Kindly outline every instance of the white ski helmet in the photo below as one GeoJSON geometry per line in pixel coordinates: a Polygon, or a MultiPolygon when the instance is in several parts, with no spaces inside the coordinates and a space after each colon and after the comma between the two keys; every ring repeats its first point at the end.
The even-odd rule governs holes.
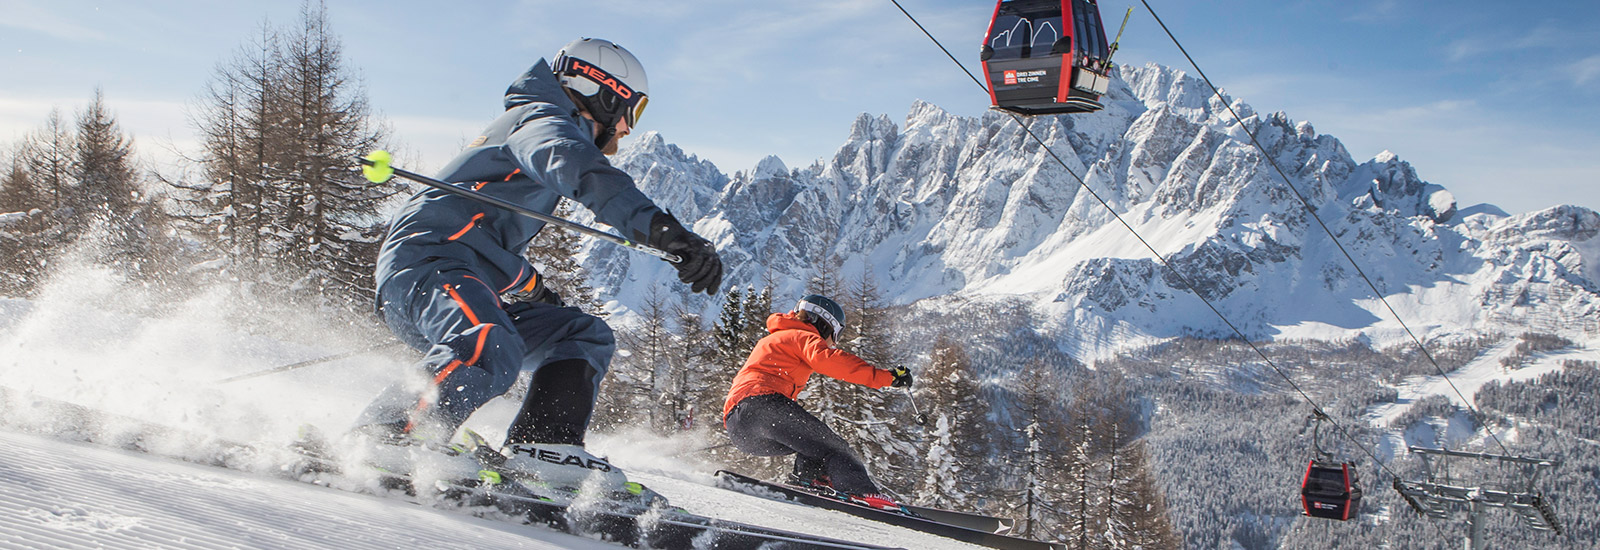
{"type": "MultiPolygon", "coordinates": [[[[575,95],[592,117],[605,128],[605,134],[612,134],[618,120],[624,121],[629,129],[634,128],[647,103],[648,85],[645,70],[636,57],[627,50],[607,40],[592,38],[582,38],[566,44],[556,55],[553,69],[561,85],[575,95]]],[[[597,136],[597,141],[601,141],[602,136],[597,136]]]]}

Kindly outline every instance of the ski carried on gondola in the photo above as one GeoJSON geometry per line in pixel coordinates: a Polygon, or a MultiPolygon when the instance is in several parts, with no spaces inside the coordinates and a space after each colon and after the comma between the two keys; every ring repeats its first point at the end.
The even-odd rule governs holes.
{"type": "Polygon", "coordinates": [[[1000,525],[1007,523],[998,518],[935,509],[931,517],[923,516],[910,507],[903,513],[882,510],[857,504],[802,487],[764,481],[721,469],[715,475],[721,487],[761,497],[785,500],[805,505],[842,512],[893,525],[955,540],[1003,550],[1066,550],[1064,545],[1026,539],[1002,534],[1000,525]],[[934,517],[953,520],[959,523],[946,523],[934,517]],[[986,529],[993,524],[994,530],[986,529]]]}

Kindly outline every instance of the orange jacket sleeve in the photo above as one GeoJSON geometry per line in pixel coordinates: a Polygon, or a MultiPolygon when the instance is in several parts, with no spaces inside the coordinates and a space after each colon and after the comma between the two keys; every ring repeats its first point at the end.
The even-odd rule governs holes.
{"type": "Polygon", "coordinates": [[[878,369],[851,353],[829,347],[823,339],[813,333],[802,339],[801,351],[805,359],[815,372],[837,379],[876,389],[891,385],[894,376],[886,370],[878,369]]]}

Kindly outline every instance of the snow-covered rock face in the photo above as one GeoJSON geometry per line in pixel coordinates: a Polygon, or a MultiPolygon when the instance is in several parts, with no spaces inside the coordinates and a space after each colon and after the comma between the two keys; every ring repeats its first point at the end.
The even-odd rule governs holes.
{"type": "MultiPolygon", "coordinates": [[[[869,269],[895,304],[938,296],[1029,297],[1058,324],[1062,338],[1113,343],[1122,336],[1225,334],[1226,326],[1191,294],[1205,296],[1250,336],[1345,337],[1361,333],[1392,339],[1399,328],[1340,250],[1346,250],[1415,330],[1516,330],[1532,318],[1558,332],[1600,333],[1592,321],[1600,263],[1600,216],[1587,208],[1563,207],[1507,218],[1482,205],[1462,215],[1449,191],[1421,179],[1411,165],[1390,152],[1358,164],[1339,141],[1281,113],[1261,114],[1234,98],[1217,99],[1201,82],[1178,71],[1153,65],[1122,68],[1098,113],[1026,119],[1027,131],[1002,112],[960,118],[926,102],[915,102],[903,123],[862,114],[834,156],[795,170],[774,156],[730,177],[648,133],[617,156],[617,164],[640,179],[642,189],[719,245],[733,284],[756,284],[773,275],[791,295],[834,260],[845,283],[869,269]],[[1177,273],[1160,264],[1124,223],[1166,258],[1177,273]],[[1302,200],[1339,239],[1336,247],[1302,200]]],[[[590,245],[586,263],[608,295],[625,307],[637,305],[650,285],[669,282],[669,270],[628,270],[629,257],[590,245]]]]}

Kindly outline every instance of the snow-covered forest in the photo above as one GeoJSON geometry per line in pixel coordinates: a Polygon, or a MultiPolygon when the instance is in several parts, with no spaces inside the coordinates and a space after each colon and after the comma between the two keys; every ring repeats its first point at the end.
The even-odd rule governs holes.
{"type": "MultiPolygon", "coordinates": [[[[632,137],[615,160],[651,196],[717,243],[731,274],[720,296],[692,296],[653,261],[551,228],[527,252],[565,301],[611,320],[621,349],[601,392],[596,431],[678,441],[687,461],[771,478],[788,469],[788,460],[748,457],[730,447],[719,422],[728,384],[774,312],[787,311],[801,292],[834,296],[847,312],[842,346],[878,366],[910,366],[919,380],[913,390],[877,390],[816,378],[800,401],[850,442],[884,486],[911,503],[1016,517],[1020,534],[1082,550],[1137,548],[1456,548],[1465,529],[1461,513],[1442,522],[1413,513],[1390,484],[1425,475],[1407,445],[1515,453],[1561,460],[1538,483],[1563,520],[1564,536],[1532,532],[1510,512],[1488,514],[1490,547],[1561,548],[1600,545],[1597,367],[1600,214],[1572,205],[1512,217],[1488,206],[1466,209],[1391,154],[1358,164],[1336,140],[1280,113],[1261,115],[1233,98],[1212,97],[1181,71],[1122,67],[1104,113],[1035,120],[1031,127],[1073,164],[1058,165],[1004,117],[961,118],[919,101],[903,124],[862,114],[836,157],[793,170],[774,157],[731,176],[653,133],[632,137]],[[1361,517],[1344,523],[1302,517],[1298,489],[1313,447],[1305,390],[1345,431],[1321,436],[1321,446],[1360,468],[1366,494],[1361,517]],[[1420,352],[1280,186],[1241,132],[1258,131],[1345,238],[1410,320],[1427,325],[1420,352]],[[1063,167],[1108,190],[1111,207],[1163,240],[1160,246],[1271,360],[1232,336],[1066,176],[1063,167]],[[1247,120],[1227,119],[1230,104],[1247,120]]],[[[22,359],[60,365],[58,329],[72,325],[52,306],[82,296],[110,315],[155,320],[176,330],[248,335],[252,343],[157,347],[159,360],[221,377],[268,366],[234,354],[273,342],[328,356],[369,345],[382,365],[362,375],[404,377],[413,359],[372,314],[372,274],[378,243],[404,186],[365,181],[351,159],[374,149],[404,147],[375,113],[320,4],[306,3],[297,22],[246,29],[237,50],[220,56],[209,85],[196,93],[190,123],[204,145],[179,167],[155,170],[141,161],[138,141],[118,128],[115,89],[91,90],[72,114],[42,113],[39,128],[0,155],[0,326],[11,327],[0,369],[25,369],[22,359]]],[[[1515,477],[1491,464],[1453,464],[1457,482],[1507,485],[1515,477]]],[[[160,394],[228,418],[235,403],[197,395],[160,394]]],[[[292,378],[272,389],[352,399],[347,388],[297,387],[292,378]]],[[[285,409],[271,426],[316,422],[285,409]]],[[[592,220],[570,201],[556,215],[592,220]]]]}

